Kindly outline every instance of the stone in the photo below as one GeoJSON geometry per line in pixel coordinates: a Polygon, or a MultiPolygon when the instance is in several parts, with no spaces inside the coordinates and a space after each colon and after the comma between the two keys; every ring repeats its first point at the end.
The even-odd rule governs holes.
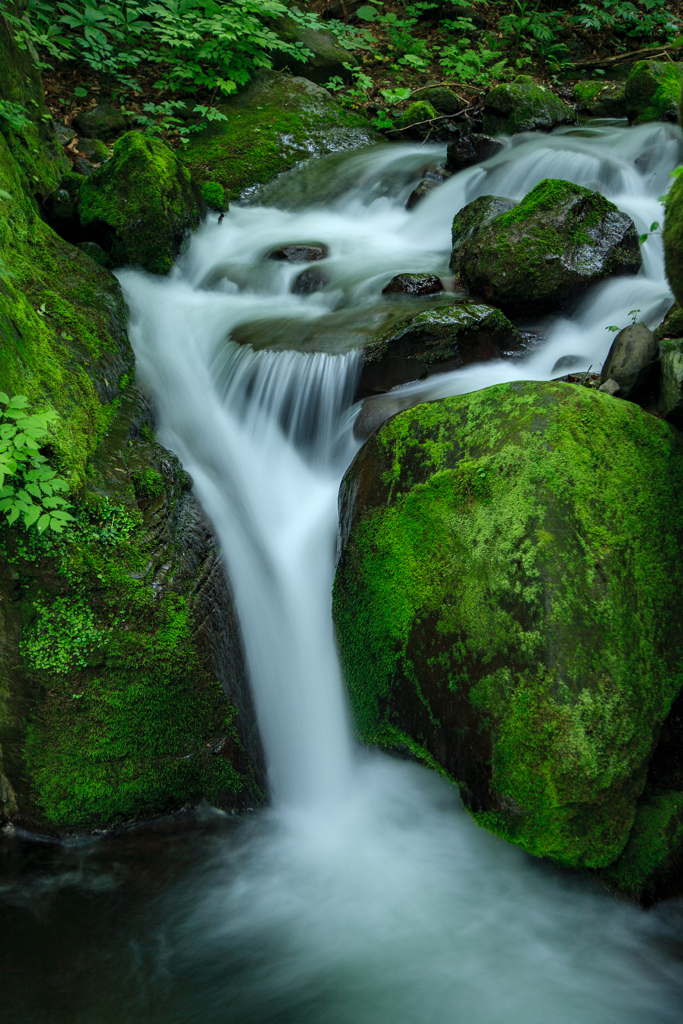
{"type": "Polygon", "coordinates": [[[424,100],[418,100],[413,102],[402,112],[397,121],[397,127],[403,129],[408,128],[414,125],[421,125],[426,122],[439,116],[437,111],[432,104],[424,100]]]}
{"type": "Polygon", "coordinates": [[[683,606],[680,601],[679,568],[683,554],[683,438],[669,425],[630,402],[608,401],[593,389],[564,383],[517,382],[422,405],[394,416],[373,432],[346,473],[340,491],[341,552],[333,590],[333,615],[347,687],[360,740],[434,766],[458,784],[463,802],[478,823],[533,854],[569,867],[606,869],[620,861],[648,799],[644,793],[650,761],[656,761],[660,731],[681,688],[683,606]]]}
{"type": "Polygon", "coordinates": [[[666,274],[675,298],[679,305],[683,304],[683,176],[679,176],[674,181],[667,195],[664,223],[662,233],[664,248],[666,274]]]}
{"type": "Polygon", "coordinates": [[[639,124],[655,121],[676,121],[683,82],[683,65],[672,62],[652,60],[644,60],[636,63],[631,70],[625,83],[625,101],[627,115],[631,123],[639,124]]]}
{"type": "Polygon", "coordinates": [[[486,135],[509,134],[539,130],[549,131],[561,125],[575,123],[577,119],[573,107],[558,97],[549,88],[537,84],[528,76],[520,75],[513,82],[498,85],[487,94],[484,103],[483,130],[486,135]]]}
{"type": "Polygon", "coordinates": [[[424,178],[411,193],[406,203],[406,209],[411,210],[423,199],[442,183],[434,178],[424,178]]]}
{"type": "MultiPolygon", "coordinates": [[[[464,207],[455,215],[452,225],[452,246],[454,251],[465,243],[476,231],[485,226],[496,217],[513,209],[517,204],[512,200],[502,197],[488,195],[479,197],[464,207]]],[[[454,267],[458,265],[458,258],[453,257],[450,266],[454,267]]]]}
{"type": "Polygon", "coordinates": [[[66,188],[60,187],[49,195],[42,204],[41,213],[46,223],[59,235],[67,241],[74,242],[78,240],[79,234],[79,224],[76,211],[76,203],[74,198],[66,188]]]}
{"type": "Polygon", "coordinates": [[[76,151],[84,157],[91,163],[101,163],[109,159],[110,155],[108,147],[99,139],[94,139],[80,138],[75,147],[76,151]]]}
{"type": "Polygon", "coordinates": [[[357,60],[349,50],[342,47],[337,38],[331,31],[304,26],[289,15],[285,14],[271,22],[280,39],[295,46],[301,45],[313,54],[306,60],[299,60],[292,55],[276,50],[271,51],[271,59],[275,68],[281,70],[286,68],[293,74],[322,85],[335,76],[350,82],[351,74],[345,65],[356,64],[357,60]]]}
{"type": "Polygon", "coordinates": [[[401,274],[394,277],[382,290],[383,295],[397,294],[398,295],[417,296],[437,294],[443,291],[443,284],[438,276],[427,274],[401,274]]]}
{"type": "Polygon", "coordinates": [[[93,173],[94,168],[90,161],[84,157],[79,155],[75,155],[73,161],[73,171],[83,177],[88,177],[93,173]]]}
{"type": "Polygon", "coordinates": [[[329,256],[329,248],[323,243],[313,243],[311,244],[294,244],[282,247],[269,253],[267,258],[270,260],[294,263],[305,263],[323,260],[329,256]]]}
{"type": "Polygon", "coordinates": [[[623,118],[627,116],[628,112],[624,85],[616,82],[597,81],[578,82],[574,87],[574,96],[580,112],[587,113],[599,118],[623,118]]]}
{"type": "Polygon", "coordinates": [[[67,146],[76,136],[76,132],[70,127],[66,125],[57,123],[55,126],[55,132],[58,140],[62,146],[67,146]]]}
{"type": "Polygon", "coordinates": [[[272,71],[260,71],[253,75],[247,88],[220,104],[219,108],[228,118],[228,122],[214,122],[203,131],[192,136],[180,157],[199,185],[208,180],[219,183],[224,187],[226,200],[239,199],[246,191],[250,195],[278,175],[311,158],[386,141],[364,117],[336,103],[328,91],[302,77],[291,77],[272,71]]]}
{"type": "Polygon", "coordinates": [[[500,141],[489,136],[478,134],[471,134],[448,145],[447,154],[447,167],[456,172],[484,161],[500,152],[504,147],[500,141]]]}
{"type": "Polygon", "coordinates": [[[436,86],[425,89],[421,89],[418,94],[420,99],[432,105],[433,108],[440,113],[449,114],[456,114],[463,108],[463,104],[459,98],[451,90],[444,86],[436,86]]]}
{"type": "Polygon", "coordinates": [[[147,138],[136,132],[129,132],[116,142],[111,159],[94,172],[81,186],[78,197],[78,210],[83,241],[94,241],[109,253],[114,267],[134,265],[153,273],[166,274],[173,265],[185,233],[197,227],[204,212],[203,200],[189,173],[172,150],[159,140],[147,138]]]}
{"type": "Polygon", "coordinates": [[[601,384],[611,380],[617,383],[621,397],[636,400],[642,396],[657,374],[659,357],[658,346],[651,331],[643,323],[635,323],[621,330],[615,337],[601,371],[601,384]]]}
{"type": "Polygon", "coordinates": [[[679,339],[660,342],[659,349],[661,374],[658,410],[660,414],[681,430],[683,426],[683,340],[679,339]]]}
{"type": "Polygon", "coordinates": [[[291,288],[292,294],[307,295],[322,290],[329,282],[329,276],[320,267],[311,267],[299,274],[294,281],[291,288]]]}
{"type": "Polygon", "coordinates": [[[108,253],[94,242],[84,242],[79,244],[79,249],[100,265],[104,267],[108,267],[111,261],[108,253]]]}
{"type": "MultiPolygon", "coordinates": [[[[496,216],[480,227],[464,241],[457,241],[451,256],[451,267],[473,294],[511,314],[547,311],[559,308],[572,300],[588,286],[610,276],[637,273],[642,261],[637,232],[631,218],[600,194],[563,180],[547,179],[538,184],[514,209],[496,216]]],[[[467,207],[455,217],[460,226],[468,223],[469,212],[467,207]]]]}
{"type": "Polygon", "coordinates": [[[373,395],[366,397],[363,401],[358,415],[354,423],[353,432],[355,438],[363,442],[380,426],[388,419],[399,412],[417,403],[419,398],[413,402],[394,393],[386,395],[373,395]]]}
{"type": "Polygon", "coordinates": [[[620,386],[614,379],[610,378],[598,387],[599,392],[614,396],[620,392],[620,386]]]}
{"type": "Polygon", "coordinates": [[[228,207],[225,198],[225,191],[222,185],[216,182],[206,181],[201,184],[201,190],[202,197],[208,208],[221,212],[227,211],[228,207]]]}
{"type": "Polygon", "coordinates": [[[661,324],[654,330],[654,337],[657,342],[672,338],[676,339],[683,337],[683,311],[678,303],[674,303],[670,308],[661,324]]]}
{"type": "Polygon", "coordinates": [[[127,123],[125,118],[120,109],[105,103],[81,112],[74,117],[72,123],[80,135],[84,137],[109,141],[126,131],[127,123]]]}

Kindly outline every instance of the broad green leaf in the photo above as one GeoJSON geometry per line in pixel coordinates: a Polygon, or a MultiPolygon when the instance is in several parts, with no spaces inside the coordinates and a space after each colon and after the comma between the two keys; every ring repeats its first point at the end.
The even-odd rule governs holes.
{"type": "Polygon", "coordinates": [[[37,529],[41,535],[50,524],[50,515],[45,512],[38,520],[37,525],[37,529]]]}

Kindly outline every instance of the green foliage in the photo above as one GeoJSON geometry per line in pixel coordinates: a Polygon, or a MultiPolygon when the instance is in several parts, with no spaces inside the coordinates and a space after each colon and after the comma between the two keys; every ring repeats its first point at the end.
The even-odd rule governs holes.
{"type": "Polygon", "coordinates": [[[18,104],[5,100],[0,100],[0,118],[6,122],[14,129],[18,131],[32,124],[31,120],[27,115],[25,108],[18,104]]]}
{"type": "Polygon", "coordinates": [[[132,476],[136,495],[147,501],[153,500],[161,495],[164,490],[164,480],[161,474],[149,467],[133,473],[132,476]]]}
{"type": "Polygon", "coordinates": [[[442,48],[439,63],[446,71],[448,75],[458,81],[484,87],[488,86],[505,77],[508,61],[501,51],[482,44],[476,47],[465,37],[442,48]]]}
{"type": "Polygon", "coordinates": [[[609,0],[601,0],[599,4],[587,3],[579,3],[580,13],[570,18],[573,24],[599,32],[609,31],[628,38],[648,39],[662,34],[668,38],[673,38],[680,29],[680,19],[667,8],[666,0],[643,0],[636,4],[623,0],[615,4],[609,0]]]}
{"type": "Polygon", "coordinates": [[[66,524],[73,521],[73,516],[65,510],[71,506],[59,493],[69,490],[68,482],[49,466],[47,458],[39,452],[48,439],[49,425],[58,419],[54,411],[35,412],[30,410],[28,397],[17,395],[10,399],[4,392],[0,392],[0,406],[4,406],[0,418],[0,511],[5,514],[8,524],[12,525],[20,517],[27,528],[35,525],[40,533],[49,528],[60,534],[66,524]],[[7,477],[15,478],[5,484],[7,477]]]}
{"type": "Polygon", "coordinates": [[[27,657],[32,668],[60,675],[65,675],[90,664],[101,648],[103,639],[107,631],[96,627],[92,610],[80,599],[56,598],[50,607],[41,601],[36,601],[37,618],[21,647],[22,653],[27,657]]]}

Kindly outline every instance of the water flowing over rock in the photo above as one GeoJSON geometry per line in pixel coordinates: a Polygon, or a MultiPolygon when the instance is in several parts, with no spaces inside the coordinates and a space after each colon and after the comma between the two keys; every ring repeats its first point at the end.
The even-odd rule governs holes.
{"type": "Polygon", "coordinates": [[[382,294],[387,295],[395,294],[413,296],[418,296],[441,293],[444,289],[440,278],[434,275],[424,274],[401,274],[393,278],[382,290],[382,294]]]}
{"type": "Polygon", "coordinates": [[[635,406],[571,384],[516,383],[420,406],[395,417],[369,438],[348,471],[341,488],[342,552],[335,583],[334,610],[342,658],[360,731],[365,741],[404,751],[442,767],[459,785],[462,797],[478,821],[533,853],[570,865],[604,867],[616,861],[628,839],[658,733],[682,684],[677,666],[683,651],[683,613],[675,596],[682,545],[683,450],[678,432],[635,406]]]}
{"type": "Polygon", "coordinates": [[[503,143],[489,136],[477,134],[470,134],[448,145],[447,154],[447,165],[450,170],[456,172],[484,161],[493,156],[504,148],[503,143]]]}
{"type": "MultiPolygon", "coordinates": [[[[513,210],[496,216],[453,250],[450,266],[466,283],[472,293],[510,313],[527,313],[555,309],[568,302],[589,285],[612,275],[637,273],[642,262],[636,229],[631,218],[600,194],[562,180],[547,179],[538,184],[513,210]]],[[[469,214],[467,206],[454,220],[454,232],[469,214]]],[[[463,231],[458,228],[457,239],[462,238],[463,231]]]]}

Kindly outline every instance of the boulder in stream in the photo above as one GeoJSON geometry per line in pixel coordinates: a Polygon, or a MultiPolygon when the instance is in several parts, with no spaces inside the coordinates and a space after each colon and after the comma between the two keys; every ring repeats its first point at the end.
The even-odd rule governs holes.
{"type": "Polygon", "coordinates": [[[436,275],[420,273],[421,274],[400,274],[391,279],[389,283],[382,290],[383,295],[421,296],[440,293],[444,291],[443,285],[440,278],[436,275]]]}
{"type": "Polygon", "coordinates": [[[683,82],[683,65],[670,61],[644,60],[636,63],[631,70],[625,83],[625,103],[627,116],[632,123],[640,124],[659,120],[676,121],[683,82]]]}
{"type": "Polygon", "coordinates": [[[484,161],[501,151],[504,147],[502,142],[489,136],[473,133],[449,144],[447,150],[447,166],[454,173],[484,161]]]}
{"type": "Polygon", "coordinates": [[[484,103],[483,130],[486,135],[509,134],[538,130],[550,131],[560,125],[576,123],[577,118],[573,107],[555,95],[549,88],[535,83],[531,77],[521,74],[513,82],[498,85],[487,94],[484,103]]]}
{"type": "Polygon", "coordinates": [[[601,80],[579,82],[574,87],[574,96],[580,112],[587,113],[599,118],[622,118],[627,116],[628,110],[624,85],[617,82],[607,82],[601,80]]]}
{"type": "Polygon", "coordinates": [[[659,369],[659,355],[657,343],[652,332],[643,323],[634,323],[623,329],[616,335],[602,368],[600,379],[602,383],[612,380],[618,385],[620,397],[637,401],[643,397],[646,390],[654,385],[659,369]]]}
{"type": "MultiPolygon", "coordinates": [[[[417,758],[457,781],[464,803],[480,824],[533,853],[567,866],[602,868],[617,864],[638,822],[649,765],[683,679],[683,607],[679,599],[679,568],[683,554],[683,438],[668,424],[637,407],[573,384],[520,382],[418,406],[385,422],[360,449],[339,491],[342,546],[334,587],[333,611],[348,690],[362,741],[417,758]]],[[[640,830],[638,864],[643,875],[649,862],[662,862],[683,839],[640,830]]],[[[658,810],[661,820],[672,820],[673,806],[658,810]]]]}
{"type": "Polygon", "coordinates": [[[174,152],[162,142],[131,131],[117,141],[111,158],[85,180],[78,193],[78,208],[82,240],[95,241],[110,254],[113,266],[135,265],[154,273],[166,274],[172,267],[186,233],[197,227],[205,209],[201,193],[174,152]]]}
{"type": "Polygon", "coordinates": [[[472,293],[510,313],[519,314],[557,309],[575,297],[589,285],[613,275],[638,273],[642,261],[637,233],[631,218],[600,194],[563,180],[546,179],[533,188],[514,209],[490,219],[465,240],[461,241],[470,213],[468,206],[455,217],[454,230],[456,241],[450,265],[472,293]]]}

